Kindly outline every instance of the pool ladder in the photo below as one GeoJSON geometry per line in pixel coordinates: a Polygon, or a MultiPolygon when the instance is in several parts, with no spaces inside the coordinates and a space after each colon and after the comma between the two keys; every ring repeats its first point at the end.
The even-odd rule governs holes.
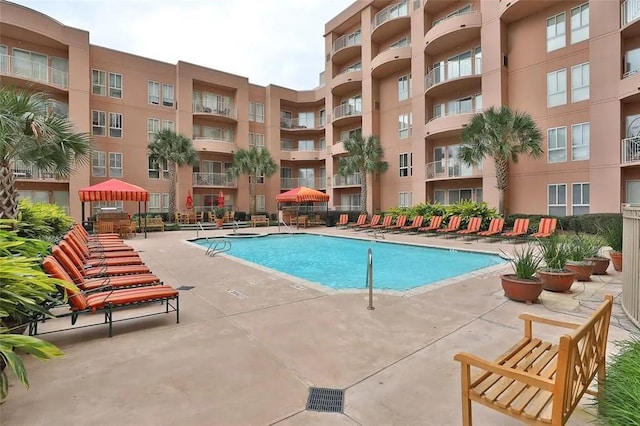
{"type": "Polygon", "coordinates": [[[367,308],[369,310],[374,310],[373,301],[373,256],[371,248],[368,249],[367,262],[366,285],[369,290],[369,304],[367,308]]]}
{"type": "Polygon", "coordinates": [[[206,251],[206,255],[213,257],[217,254],[227,252],[231,249],[231,241],[224,239],[214,239],[210,241],[210,242],[208,247],[206,251]]]}

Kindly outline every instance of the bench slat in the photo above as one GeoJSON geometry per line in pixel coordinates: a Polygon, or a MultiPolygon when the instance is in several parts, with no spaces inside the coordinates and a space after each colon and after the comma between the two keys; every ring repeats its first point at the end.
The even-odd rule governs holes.
{"type": "MultiPolygon", "coordinates": [[[[529,338],[524,337],[514,345],[506,352],[494,361],[494,363],[501,364],[513,354],[519,351],[530,342],[529,338]]],[[[473,388],[477,386],[481,382],[487,378],[491,373],[484,372],[472,379],[470,383],[470,387],[473,388]]]]}

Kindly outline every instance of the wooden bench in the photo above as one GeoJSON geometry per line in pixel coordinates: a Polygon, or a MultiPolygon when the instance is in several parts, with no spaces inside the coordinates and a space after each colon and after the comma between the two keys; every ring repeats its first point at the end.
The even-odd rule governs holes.
{"type": "Polygon", "coordinates": [[[492,362],[467,353],[459,353],[453,358],[461,363],[462,371],[461,377],[463,425],[472,425],[471,400],[530,424],[564,425],[585,393],[597,396],[597,392],[588,388],[596,374],[598,375],[598,392],[605,375],[606,349],[613,297],[607,294],[604,302],[584,324],[578,324],[554,320],[527,314],[519,315],[524,322],[524,337],[505,353],[492,362]],[[558,344],[546,342],[532,336],[532,322],[574,330],[571,334],[562,334],[558,344]],[[480,369],[480,373],[471,379],[471,366],[480,369]]]}
{"type": "Polygon", "coordinates": [[[251,217],[251,221],[252,227],[256,227],[260,225],[270,226],[269,225],[269,220],[266,215],[252,215],[251,217]]]}
{"type": "MultiPolygon", "coordinates": [[[[146,230],[152,230],[159,229],[160,231],[164,231],[164,223],[162,218],[158,217],[146,217],[146,230]]],[[[145,219],[141,217],[140,222],[140,232],[144,232],[145,228],[145,219]]],[[[135,224],[137,225],[137,220],[135,220],[135,224]]]]}

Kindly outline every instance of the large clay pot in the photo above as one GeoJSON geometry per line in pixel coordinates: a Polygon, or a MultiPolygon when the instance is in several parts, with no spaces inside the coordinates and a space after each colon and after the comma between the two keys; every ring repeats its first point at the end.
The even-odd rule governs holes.
{"type": "Polygon", "coordinates": [[[622,270],[622,252],[610,251],[611,263],[612,261],[615,270],[619,272],[623,271],[622,270]]]}
{"type": "Polygon", "coordinates": [[[216,218],[215,221],[216,225],[218,228],[222,228],[224,223],[224,219],[220,219],[216,218]]]}
{"type": "Polygon", "coordinates": [[[607,271],[610,261],[608,258],[602,257],[590,257],[583,260],[591,262],[593,267],[592,274],[595,275],[603,275],[607,274],[607,271]]]}
{"type": "Polygon", "coordinates": [[[542,282],[539,278],[523,279],[518,278],[513,274],[501,275],[503,289],[506,297],[513,300],[523,302],[527,304],[531,304],[537,300],[542,291],[542,282]]]}
{"type": "Polygon", "coordinates": [[[558,292],[569,292],[572,285],[575,281],[575,272],[565,269],[560,271],[548,270],[539,270],[536,275],[542,280],[542,287],[544,290],[558,292]]]}
{"type": "Polygon", "coordinates": [[[581,281],[590,281],[590,277],[593,271],[593,265],[589,262],[567,262],[565,268],[574,272],[576,280],[581,281]]]}

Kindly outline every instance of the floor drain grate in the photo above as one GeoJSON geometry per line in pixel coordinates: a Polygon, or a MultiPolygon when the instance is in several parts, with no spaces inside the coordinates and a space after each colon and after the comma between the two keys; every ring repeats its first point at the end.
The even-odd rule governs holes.
{"type": "Polygon", "coordinates": [[[178,287],[177,290],[182,291],[186,291],[190,290],[194,288],[194,286],[180,286],[182,287],[178,287]]]}
{"type": "Polygon", "coordinates": [[[306,409],[309,410],[321,412],[333,412],[342,413],[344,404],[344,390],[339,389],[319,388],[311,387],[309,390],[309,394],[306,409]]]}

